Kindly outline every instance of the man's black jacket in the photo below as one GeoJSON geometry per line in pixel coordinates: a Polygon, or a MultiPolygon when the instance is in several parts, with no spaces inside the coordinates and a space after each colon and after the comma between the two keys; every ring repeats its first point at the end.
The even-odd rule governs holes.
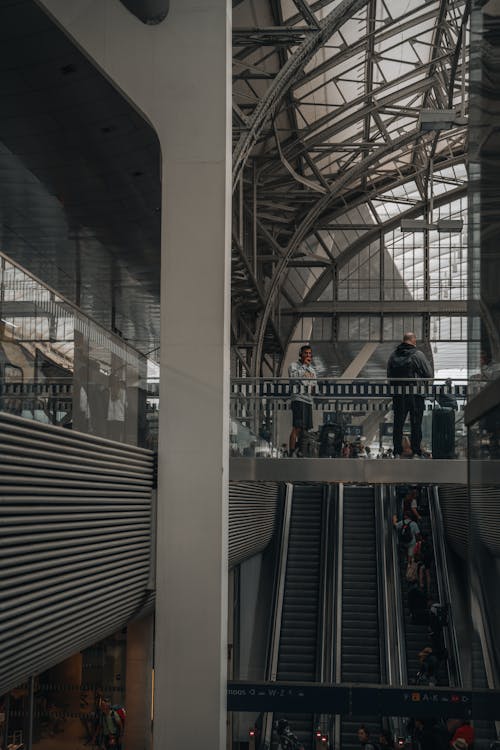
{"type": "Polygon", "coordinates": [[[387,375],[393,385],[404,384],[400,379],[414,380],[420,378],[433,378],[433,373],[432,368],[424,354],[411,344],[402,342],[394,351],[389,358],[387,368],[387,375]]]}

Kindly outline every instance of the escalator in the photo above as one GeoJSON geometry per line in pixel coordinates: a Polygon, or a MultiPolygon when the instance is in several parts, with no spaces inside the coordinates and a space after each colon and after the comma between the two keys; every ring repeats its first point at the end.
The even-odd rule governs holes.
{"type": "MultiPolygon", "coordinates": [[[[406,580],[407,558],[406,549],[399,548],[399,559],[400,583],[404,605],[403,614],[406,654],[406,667],[408,684],[416,684],[416,677],[420,667],[418,655],[423,648],[429,643],[428,624],[417,624],[412,621],[407,603],[407,593],[409,586],[406,580]]],[[[430,516],[429,499],[425,490],[419,504],[423,516],[418,523],[420,530],[427,538],[435,549],[435,543],[430,516]]],[[[431,589],[428,597],[434,602],[440,601],[436,581],[436,570],[434,564],[431,579],[431,589]]],[[[437,685],[449,685],[447,670],[441,666],[438,675],[437,685]]],[[[401,508],[400,499],[396,498],[393,511],[401,519],[401,508]]]]}
{"type": "MultiPolygon", "coordinates": [[[[492,633],[486,618],[484,602],[477,600],[478,592],[481,600],[482,594],[480,582],[473,585],[470,577],[465,576],[469,590],[464,592],[463,568],[457,570],[456,564],[447,552],[446,541],[446,533],[441,506],[440,489],[434,486],[431,496],[431,516],[438,555],[436,561],[439,574],[437,578],[440,597],[450,603],[450,619],[446,644],[450,654],[448,669],[451,685],[464,687],[464,676],[467,672],[467,662],[461,663],[462,656],[469,653],[472,684],[473,689],[492,689],[496,685],[494,662],[491,649],[492,633]],[[458,642],[462,638],[462,648],[458,642]]],[[[475,737],[474,744],[475,750],[487,750],[500,729],[500,723],[486,720],[474,720],[475,737]]]]}
{"type": "MultiPolygon", "coordinates": [[[[345,486],[343,492],[342,511],[342,563],[341,582],[342,586],[340,676],[341,682],[368,684],[379,684],[382,678],[380,645],[378,569],[375,506],[375,492],[373,487],[345,486]]],[[[340,726],[340,746],[345,750],[360,748],[356,733],[360,722],[342,718],[340,726]]],[[[376,738],[380,729],[380,721],[375,717],[364,717],[363,722],[376,738]]]]}
{"type": "MultiPolygon", "coordinates": [[[[434,560],[431,570],[431,584],[428,596],[430,601],[448,605],[450,601],[449,584],[447,580],[445,554],[442,539],[437,537],[442,533],[442,529],[435,528],[438,523],[440,516],[438,500],[427,487],[422,487],[419,505],[421,512],[421,519],[417,522],[421,532],[432,545],[434,552],[434,560]]],[[[412,622],[407,602],[407,594],[409,585],[406,579],[407,558],[406,549],[399,548],[400,583],[404,605],[404,626],[406,653],[406,664],[408,684],[415,685],[420,667],[418,655],[423,648],[429,644],[428,624],[417,624],[412,622]]],[[[448,627],[444,630],[446,643],[449,653],[449,661],[441,664],[438,670],[436,685],[441,686],[448,686],[452,685],[459,687],[461,683],[457,670],[455,650],[451,643],[452,626],[451,615],[448,627]]],[[[401,506],[398,500],[393,511],[401,518],[401,506]]]]}
{"type": "MultiPolygon", "coordinates": [[[[475,689],[489,690],[490,686],[488,680],[481,641],[477,631],[473,630],[471,645],[471,652],[473,683],[475,689]]],[[[485,720],[474,720],[475,739],[474,744],[475,750],[487,750],[493,738],[497,737],[497,730],[494,722],[485,720]]]]}
{"type": "MultiPolygon", "coordinates": [[[[322,584],[324,552],[326,494],[323,485],[296,485],[293,491],[284,586],[276,677],[277,681],[289,681],[304,682],[317,680],[320,654],[322,611],[322,584]]],[[[291,728],[306,748],[310,747],[313,728],[313,715],[294,714],[290,719],[291,728]]]]}

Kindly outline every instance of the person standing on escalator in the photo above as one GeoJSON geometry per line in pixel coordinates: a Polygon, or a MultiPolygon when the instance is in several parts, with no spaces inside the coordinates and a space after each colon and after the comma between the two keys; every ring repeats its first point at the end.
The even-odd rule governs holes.
{"type": "Polygon", "coordinates": [[[463,720],[455,731],[450,741],[450,747],[454,750],[473,750],[475,735],[474,729],[469,720],[463,720]]]}
{"type": "Polygon", "coordinates": [[[371,740],[369,731],[367,727],[363,724],[357,729],[357,736],[361,746],[361,750],[381,750],[378,744],[371,740]]]}
{"type": "Polygon", "coordinates": [[[398,520],[396,513],[393,517],[393,525],[398,533],[399,543],[400,547],[406,551],[407,559],[409,563],[413,560],[415,548],[418,540],[420,539],[420,529],[417,523],[413,520],[409,513],[405,513],[402,520],[398,520]]]}
{"type": "MultiPolygon", "coordinates": [[[[311,430],[313,426],[313,405],[314,401],[312,395],[306,392],[302,392],[292,395],[292,430],[289,439],[289,456],[297,455],[296,452],[298,442],[303,431],[311,430]]],[[[316,371],[312,363],[312,350],[310,344],[305,344],[300,348],[298,361],[291,364],[288,369],[289,376],[293,385],[308,386],[311,381],[315,381],[317,377],[316,371]]]]}
{"type": "MultiPolygon", "coordinates": [[[[392,386],[403,386],[418,385],[418,379],[433,379],[433,370],[424,353],[417,349],[416,345],[417,341],[415,333],[409,332],[404,335],[402,343],[398,345],[389,358],[387,366],[387,376],[392,386]]],[[[394,426],[393,430],[394,458],[401,458],[403,451],[403,429],[407,414],[409,414],[411,427],[411,449],[414,457],[422,458],[422,421],[425,403],[425,398],[419,394],[393,394],[394,426]]]]}
{"type": "Polygon", "coordinates": [[[303,750],[296,735],[291,730],[287,719],[281,718],[276,725],[276,731],[279,741],[279,750],[303,750]]]}

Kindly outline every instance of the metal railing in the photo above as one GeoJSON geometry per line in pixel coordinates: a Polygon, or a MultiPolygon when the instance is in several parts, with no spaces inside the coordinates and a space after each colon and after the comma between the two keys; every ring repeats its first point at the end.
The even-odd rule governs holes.
{"type": "MultiPolygon", "coordinates": [[[[423,430],[423,449],[430,455],[432,451],[432,411],[445,408],[454,413],[454,448],[452,457],[464,458],[466,451],[466,434],[463,418],[463,409],[467,400],[468,386],[465,380],[456,381],[452,384],[430,380],[421,380],[410,383],[406,380],[388,382],[387,379],[357,379],[321,378],[307,382],[282,378],[247,378],[231,380],[230,407],[231,412],[230,453],[232,457],[273,458],[287,457],[289,452],[289,436],[292,424],[292,402],[302,399],[311,405],[314,425],[317,431],[323,423],[334,422],[341,425],[344,451],[335,457],[389,457],[392,452],[392,409],[393,397],[408,395],[424,399],[423,430]]],[[[319,435],[316,435],[320,457],[319,435]]],[[[409,427],[404,434],[409,437],[409,427]]]]}
{"type": "Polygon", "coordinates": [[[449,655],[448,664],[449,684],[453,687],[463,687],[463,681],[457,635],[451,605],[451,592],[446,549],[444,524],[439,501],[439,495],[438,486],[428,488],[429,496],[429,508],[431,524],[433,532],[436,579],[439,601],[449,609],[449,619],[448,626],[445,632],[445,642],[449,655]]]}
{"type": "Polygon", "coordinates": [[[154,400],[146,398],[146,383],[137,382],[132,385],[122,383],[118,386],[107,377],[99,382],[80,382],[71,376],[37,380],[3,374],[0,368],[0,412],[37,422],[96,435],[132,445],[136,444],[155,450],[157,426],[154,418],[157,413],[154,400]]]}
{"type": "MultiPolygon", "coordinates": [[[[275,583],[274,608],[274,613],[268,651],[266,678],[272,682],[276,681],[277,675],[281,627],[286,575],[288,549],[293,498],[293,484],[287,483],[285,496],[281,534],[281,544],[275,583]]],[[[274,717],[274,713],[266,713],[263,718],[261,747],[269,748],[271,744],[274,717]]]]}

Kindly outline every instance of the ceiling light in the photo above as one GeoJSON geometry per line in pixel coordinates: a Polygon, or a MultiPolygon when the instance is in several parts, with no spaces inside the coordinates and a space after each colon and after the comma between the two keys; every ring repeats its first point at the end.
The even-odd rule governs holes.
{"type": "Polygon", "coordinates": [[[433,225],[429,224],[426,220],[422,219],[402,219],[400,225],[401,231],[421,231],[428,230],[434,228],[433,225]]]}
{"type": "Polygon", "coordinates": [[[419,117],[419,128],[423,131],[444,130],[466,124],[466,118],[462,117],[453,109],[421,109],[419,117]]]}
{"type": "Polygon", "coordinates": [[[461,232],[463,228],[463,220],[461,219],[456,220],[450,219],[440,219],[437,223],[437,230],[440,232],[461,232]]]}
{"type": "Polygon", "coordinates": [[[463,220],[440,219],[437,223],[429,223],[423,219],[402,219],[400,225],[401,231],[415,232],[436,230],[439,232],[447,232],[451,233],[456,232],[461,232],[463,228],[463,220]]]}

